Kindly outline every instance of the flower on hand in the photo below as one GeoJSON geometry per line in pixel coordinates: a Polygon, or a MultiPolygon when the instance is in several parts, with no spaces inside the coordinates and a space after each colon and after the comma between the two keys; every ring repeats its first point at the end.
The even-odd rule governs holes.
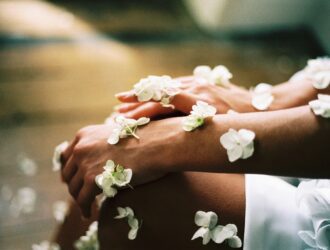
{"type": "Polygon", "coordinates": [[[258,110],[267,110],[271,104],[274,100],[274,96],[272,94],[272,85],[265,83],[259,83],[256,87],[252,89],[252,106],[258,110]]]}
{"type": "Polygon", "coordinates": [[[253,131],[245,129],[241,129],[238,131],[235,130],[230,128],[228,132],[224,134],[220,137],[220,142],[223,147],[227,150],[227,154],[230,162],[233,162],[239,159],[244,159],[248,158],[252,156],[254,152],[254,142],[255,134],[253,131]]]}
{"type": "Polygon", "coordinates": [[[205,118],[214,116],[216,113],[216,108],[202,101],[197,101],[196,105],[193,105],[192,110],[189,116],[185,117],[184,121],[183,122],[183,129],[186,131],[192,131],[198,127],[202,126],[204,123],[205,118]]]}
{"type": "Polygon", "coordinates": [[[76,241],[74,245],[77,250],[99,250],[100,248],[97,234],[98,232],[98,223],[99,222],[95,221],[91,224],[90,224],[89,228],[84,236],[82,236],[76,241]]]}
{"type": "Polygon", "coordinates": [[[212,69],[208,66],[202,65],[203,66],[198,66],[194,69],[193,74],[198,82],[203,83],[208,83],[221,86],[226,84],[229,83],[229,79],[233,77],[229,70],[224,66],[223,65],[219,65],[217,66],[212,69]]]}
{"type": "Polygon", "coordinates": [[[327,88],[330,84],[330,58],[326,57],[322,58],[320,58],[309,60],[307,65],[304,71],[306,73],[309,78],[313,80],[313,86],[317,89],[323,89],[327,88]]]}
{"type": "Polygon", "coordinates": [[[128,239],[133,240],[136,238],[138,231],[140,227],[138,219],[134,216],[134,212],[132,208],[128,207],[122,208],[124,207],[117,207],[118,215],[113,218],[118,219],[128,218],[128,224],[130,228],[130,230],[128,234],[128,239]]]}
{"type": "Polygon", "coordinates": [[[151,100],[162,103],[162,106],[175,108],[170,103],[172,98],[180,92],[180,88],[181,84],[179,81],[173,79],[169,76],[154,76],[152,75],[142,79],[134,85],[134,94],[136,95],[139,102],[146,102],[151,100]]]}
{"type": "Polygon", "coordinates": [[[102,189],[105,196],[109,197],[113,197],[117,194],[117,190],[116,187],[123,187],[129,184],[131,180],[132,176],[132,170],[130,169],[126,169],[122,166],[118,164],[119,165],[115,165],[115,163],[111,160],[107,160],[106,165],[105,164],[103,173],[98,175],[95,177],[95,181],[98,187],[102,189]]]}
{"type": "Polygon", "coordinates": [[[52,160],[53,166],[53,171],[58,171],[60,170],[62,165],[61,162],[61,156],[62,152],[66,150],[69,145],[70,144],[66,141],[63,142],[57,146],[55,148],[52,160]]]}
{"type": "Polygon", "coordinates": [[[128,136],[133,136],[138,139],[139,139],[135,132],[138,126],[141,126],[146,124],[150,122],[150,118],[142,117],[137,120],[133,119],[126,118],[122,116],[118,116],[114,118],[115,126],[110,135],[108,139],[108,143],[112,145],[113,145],[118,143],[120,138],[125,138],[128,136]]]}
{"type": "Polygon", "coordinates": [[[192,238],[192,240],[201,237],[203,240],[203,245],[208,244],[211,239],[216,243],[220,244],[227,240],[230,247],[236,248],[240,248],[242,245],[242,241],[237,235],[237,229],[236,225],[232,224],[228,224],[225,226],[217,225],[218,217],[215,213],[211,211],[207,212],[201,211],[197,211],[195,215],[195,224],[200,227],[195,233],[192,238]]]}
{"type": "Polygon", "coordinates": [[[325,118],[330,118],[330,95],[320,94],[318,94],[318,100],[314,100],[309,102],[309,105],[313,111],[316,115],[319,115],[325,118]]]}

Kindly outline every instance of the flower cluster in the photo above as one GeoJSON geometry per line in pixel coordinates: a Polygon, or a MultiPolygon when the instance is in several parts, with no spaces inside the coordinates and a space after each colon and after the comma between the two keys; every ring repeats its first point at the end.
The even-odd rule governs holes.
{"type": "Polygon", "coordinates": [[[222,85],[226,85],[232,77],[232,75],[228,69],[224,66],[223,65],[219,65],[215,67],[212,69],[208,66],[202,65],[203,66],[198,66],[194,69],[193,74],[197,82],[204,83],[208,83],[221,86],[222,85]]]}
{"type": "Polygon", "coordinates": [[[309,219],[312,225],[312,230],[302,230],[298,232],[298,236],[312,249],[330,249],[330,242],[329,238],[330,226],[330,212],[329,214],[330,206],[329,199],[330,195],[329,190],[330,180],[310,180],[308,181],[302,181],[299,185],[297,189],[296,195],[296,199],[297,205],[300,211],[305,217],[309,219]]]}
{"type": "Polygon", "coordinates": [[[118,219],[120,219],[127,218],[129,227],[130,227],[130,230],[128,234],[128,239],[133,240],[136,238],[138,231],[140,227],[138,219],[135,217],[134,212],[130,207],[124,207],[126,208],[121,207],[117,207],[118,215],[113,218],[118,219]]]}
{"type": "Polygon", "coordinates": [[[195,215],[195,224],[200,227],[195,233],[192,238],[192,240],[201,237],[203,240],[203,245],[208,244],[211,239],[218,244],[224,243],[222,242],[227,241],[230,247],[235,248],[240,248],[242,245],[242,241],[237,235],[238,231],[236,225],[232,224],[228,224],[225,226],[217,225],[218,219],[218,215],[211,211],[207,212],[201,211],[197,211],[195,215]]]}
{"type": "Polygon", "coordinates": [[[221,136],[220,138],[220,142],[223,147],[227,150],[227,154],[230,162],[233,162],[239,159],[244,159],[248,158],[252,156],[254,152],[254,142],[255,134],[253,131],[245,129],[241,129],[237,131],[233,129],[229,129],[229,131],[221,136]]]}
{"type": "Polygon", "coordinates": [[[180,92],[180,88],[181,84],[179,81],[173,79],[169,76],[149,76],[146,78],[144,78],[134,85],[134,94],[136,95],[139,102],[144,102],[152,100],[155,101],[160,102],[163,106],[168,107],[174,107],[170,103],[172,98],[180,92]]]}
{"type": "Polygon", "coordinates": [[[98,223],[99,222],[95,221],[89,226],[88,232],[87,230],[86,235],[82,236],[76,241],[74,245],[77,250],[98,250],[100,249],[97,235],[98,229],[98,223]]]}
{"type": "Polygon", "coordinates": [[[112,145],[113,145],[118,143],[120,138],[125,138],[128,136],[133,136],[138,139],[140,138],[135,134],[135,132],[138,126],[141,126],[146,124],[150,122],[150,119],[145,117],[139,118],[138,120],[126,118],[122,116],[118,116],[114,118],[115,126],[110,135],[108,139],[108,143],[112,145]]]}
{"type": "Polygon", "coordinates": [[[123,187],[127,185],[128,185],[131,180],[132,176],[132,170],[130,169],[124,169],[124,167],[120,165],[115,165],[114,161],[108,160],[105,165],[103,173],[96,176],[95,181],[98,187],[102,189],[105,196],[109,197],[113,197],[117,194],[117,190],[116,187],[123,187]]]}
{"type": "Polygon", "coordinates": [[[42,241],[41,243],[37,244],[33,244],[32,246],[32,250],[60,250],[60,249],[59,245],[55,243],[51,243],[48,241],[42,241]]]}
{"type": "Polygon", "coordinates": [[[273,101],[274,100],[274,96],[272,94],[272,85],[265,83],[259,83],[256,87],[252,89],[252,106],[258,110],[267,110],[273,101]]]}
{"type": "Polygon", "coordinates": [[[57,146],[55,148],[52,160],[53,166],[53,171],[59,171],[61,168],[61,156],[62,152],[66,150],[69,145],[70,144],[66,141],[63,142],[57,146]]]}
{"type": "Polygon", "coordinates": [[[320,94],[318,94],[318,100],[314,100],[309,102],[309,105],[313,111],[316,115],[319,115],[325,118],[330,118],[330,95],[320,94]]]}
{"type": "Polygon", "coordinates": [[[307,76],[313,80],[313,86],[317,89],[323,89],[327,88],[330,84],[330,58],[326,57],[322,58],[319,58],[311,60],[309,60],[307,65],[304,71],[307,75],[307,76]]]}
{"type": "Polygon", "coordinates": [[[183,123],[183,129],[186,131],[192,131],[198,127],[202,126],[204,123],[205,118],[214,116],[216,113],[216,108],[202,101],[197,101],[196,105],[193,105],[192,110],[189,116],[185,117],[183,123]]]}

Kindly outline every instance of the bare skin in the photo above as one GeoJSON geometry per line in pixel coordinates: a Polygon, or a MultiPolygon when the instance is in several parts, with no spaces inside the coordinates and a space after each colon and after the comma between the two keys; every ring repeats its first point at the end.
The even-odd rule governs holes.
{"type": "MultiPolygon", "coordinates": [[[[62,171],[63,178],[68,185],[69,191],[77,203],[85,217],[89,217],[91,207],[96,195],[101,192],[94,183],[95,176],[101,173],[106,160],[110,159],[132,169],[134,174],[132,184],[137,187],[133,190],[121,191],[120,195],[108,203],[103,210],[100,227],[100,240],[105,249],[112,247],[116,249],[131,249],[138,240],[133,244],[116,231],[124,230],[119,222],[113,222],[115,205],[126,206],[121,203],[131,202],[131,206],[150,223],[154,223],[149,217],[152,213],[144,214],[144,210],[151,209],[142,194],[149,192],[155,195],[151,200],[156,202],[165,224],[169,219],[162,209],[166,209],[168,199],[177,200],[179,212],[183,213],[184,203],[180,203],[181,191],[189,201],[192,215],[184,218],[176,217],[177,220],[182,220],[183,225],[190,223],[189,229],[192,229],[193,215],[197,210],[203,210],[202,203],[197,202],[205,196],[200,188],[208,190],[226,188],[237,182],[237,193],[243,196],[238,199],[231,199],[232,194],[225,191],[221,200],[217,199],[219,192],[214,192],[209,199],[209,210],[216,211],[224,216],[224,221],[238,224],[241,234],[244,227],[244,178],[233,175],[206,174],[198,173],[190,174],[181,172],[189,171],[223,173],[254,173],[321,178],[330,178],[327,168],[328,162],[326,141],[330,134],[329,121],[315,116],[307,105],[300,107],[276,111],[260,112],[232,115],[219,115],[206,122],[205,126],[191,133],[183,132],[182,127],[182,117],[173,118],[156,121],[138,129],[137,133],[141,139],[129,138],[123,139],[116,145],[110,146],[106,141],[113,128],[111,124],[90,126],[79,131],[70,146],[63,154],[64,167],[62,171]],[[219,144],[219,137],[230,128],[238,129],[243,128],[253,130],[256,134],[256,150],[252,158],[229,163],[225,149],[219,144]],[[222,206],[225,199],[233,202],[231,211],[222,206]],[[163,191],[165,187],[169,187],[172,183],[174,191],[163,191]],[[110,233],[115,240],[108,240],[106,232],[110,233]],[[170,173],[177,173],[170,177],[162,178],[170,173]],[[203,186],[197,183],[199,179],[203,180],[203,186]],[[116,248],[116,241],[121,242],[120,247],[116,248]],[[235,216],[241,220],[236,222],[235,216]]],[[[308,84],[300,85],[297,91],[288,97],[287,91],[295,85],[289,83],[273,93],[279,93],[271,109],[275,110],[302,105],[315,98],[318,93],[308,84]]],[[[251,112],[250,95],[234,86],[225,96],[229,99],[216,108],[222,113],[233,107],[240,112],[251,112]],[[242,98],[236,98],[240,90],[242,98]],[[238,110],[240,106],[247,109],[238,110]]],[[[136,118],[146,114],[155,117],[161,114],[171,115],[152,103],[135,104],[132,96],[128,93],[125,100],[133,102],[120,111],[126,116],[136,118]]],[[[188,113],[196,100],[205,100],[189,92],[174,99],[175,105],[183,113],[188,113]]],[[[166,226],[164,230],[173,230],[173,242],[178,241],[193,247],[195,243],[182,242],[182,237],[173,229],[166,226]]],[[[156,236],[148,231],[141,237],[146,241],[155,242],[156,236]]],[[[209,103],[218,103],[219,95],[208,95],[209,103]]],[[[204,91],[209,91],[209,87],[203,85],[204,91]]],[[[153,225],[151,230],[156,230],[158,225],[153,225]]]]}

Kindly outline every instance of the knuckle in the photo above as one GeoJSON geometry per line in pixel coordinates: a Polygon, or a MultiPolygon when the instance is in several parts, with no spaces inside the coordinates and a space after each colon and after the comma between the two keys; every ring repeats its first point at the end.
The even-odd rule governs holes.
{"type": "Polygon", "coordinates": [[[94,184],[95,182],[95,175],[91,174],[86,174],[88,175],[85,175],[84,179],[84,183],[89,186],[94,184]]]}

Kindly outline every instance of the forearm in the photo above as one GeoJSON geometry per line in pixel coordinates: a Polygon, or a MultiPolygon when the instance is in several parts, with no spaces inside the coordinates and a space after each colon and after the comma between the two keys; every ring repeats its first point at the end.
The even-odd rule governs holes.
{"type": "Polygon", "coordinates": [[[218,115],[213,120],[208,122],[202,129],[184,135],[186,153],[181,156],[177,156],[180,162],[173,171],[192,171],[215,172],[238,173],[252,173],[321,178],[330,178],[328,151],[327,145],[330,137],[329,121],[315,116],[308,106],[304,106],[296,108],[278,111],[257,113],[252,113],[233,115],[218,115]],[[255,142],[255,151],[252,157],[244,160],[241,159],[231,164],[228,160],[227,151],[223,148],[219,141],[219,137],[223,134],[227,132],[230,127],[237,130],[244,128],[254,131],[256,135],[255,142]]]}

